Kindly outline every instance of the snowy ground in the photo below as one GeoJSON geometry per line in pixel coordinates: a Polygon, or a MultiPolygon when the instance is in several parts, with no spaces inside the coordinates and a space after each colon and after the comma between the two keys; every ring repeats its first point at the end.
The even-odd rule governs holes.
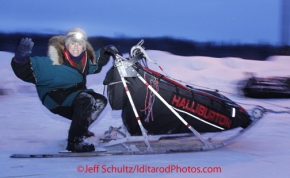
{"type": "MultiPolygon", "coordinates": [[[[220,149],[206,152],[185,153],[138,156],[112,156],[81,158],[20,159],[15,159],[8,157],[15,153],[55,153],[65,148],[69,121],[48,112],[41,104],[37,97],[33,85],[21,81],[14,76],[10,66],[10,60],[14,54],[4,52],[0,52],[1,59],[0,66],[0,89],[4,89],[5,95],[0,95],[0,117],[1,121],[0,128],[0,177],[73,177],[88,176],[95,177],[100,176],[105,177],[173,177],[177,176],[190,177],[290,177],[290,172],[289,168],[290,158],[290,114],[268,114],[252,128],[228,145],[220,149]],[[130,167],[159,167],[161,171],[174,166],[180,171],[172,170],[166,173],[155,172],[147,173],[142,172],[128,173],[123,172],[115,173],[104,172],[104,170],[110,171],[112,167],[121,168],[125,166],[130,167]],[[222,171],[210,173],[190,173],[187,167],[206,168],[211,169],[215,167],[222,171]],[[83,167],[90,167],[94,170],[90,173],[78,172],[83,167]]],[[[265,62],[246,60],[235,58],[229,58],[187,57],[175,56],[165,52],[155,51],[148,51],[148,55],[153,59],[157,60],[167,74],[174,78],[182,80],[192,84],[217,89],[235,101],[244,104],[258,104],[276,110],[283,110],[290,105],[290,99],[282,99],[260,100],[242,98],[237,96],[236,82],[244,78],[244,72],[255,72],[259,77],[280,76],[290,76],[289,66],[290,62],[290,57],[277,56],[270,58],[265,62]]],[[[110,126],[121,126],[120,111],[111,111],[109,104],[98,121],[90,129],[99,136],[110,126]]],[[[109,65],[98,75],[90,76],[88,80],[88,86],[101,93],[103,92],[102,82],[109,65]]],[[[251,109],[250,105],[243,106],[251,109]]],[[[149,66],[156,69],[153,65],[149,66]]]]}

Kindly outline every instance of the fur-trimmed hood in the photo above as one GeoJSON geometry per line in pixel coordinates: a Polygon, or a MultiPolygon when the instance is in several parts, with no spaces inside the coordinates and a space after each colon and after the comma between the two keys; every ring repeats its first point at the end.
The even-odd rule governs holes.
{"type": "MultiPolygon", "coordinates": [[[[53,65],[60,65],[64,62],[64,58],[63,51],[65,48],[65,41],[66,37],[64,36],[54,36],[49,40],[48,45],[48,55],[51,59],[53,61],[53,65]]],[[[93,63],[91,64],[96,64],[96,57],[95,52],[91,44],[87,41],[86,44],[86,48],[88,59],[93,63]]]]}

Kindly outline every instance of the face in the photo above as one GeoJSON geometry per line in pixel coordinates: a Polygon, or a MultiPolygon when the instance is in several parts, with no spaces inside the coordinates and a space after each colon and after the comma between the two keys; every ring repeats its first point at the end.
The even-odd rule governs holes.
{"type": "Polygon", "coordinates": [[[72,42],[68,44],[68,50],[72,56],[76,57],[80,55],[84,50],[84,46],[80,43],[76,42],[72,42]]]}

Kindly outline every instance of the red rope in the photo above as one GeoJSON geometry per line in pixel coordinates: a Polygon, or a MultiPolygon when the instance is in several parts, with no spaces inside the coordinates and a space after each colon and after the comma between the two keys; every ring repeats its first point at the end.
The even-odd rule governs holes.
{"type": "MultiPolygon", "coordinates": [[[[147,115],[147,116],[145,120],[145,122],[149,122],[150,120],[149,118],[151,117],[152,122],[153,120],[154,122],[153,109],[153,105],[155,100],[155,96],[153,92],[150,91],[148,87],[147,88],[146,95],[144,103],[144,109],[140,111],[143,112],[144,112],[145,115],[147,115]],[[151,114],[149,115],[151,116],[148,115],[146,114],[151,114]]],[[[158,92],[159,90],[158,81],[157,79],[152,77],[150,80],[150,85],[158,92]]],[[[144,80],[146,77],[146,72],[144,72],[144,80]]]]}

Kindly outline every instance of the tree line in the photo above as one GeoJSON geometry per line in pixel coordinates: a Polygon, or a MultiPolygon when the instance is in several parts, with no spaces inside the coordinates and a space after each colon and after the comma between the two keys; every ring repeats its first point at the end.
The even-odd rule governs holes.
{"type": "MultiPolygon", "coordinates": [[[[190,40],[182,39],[177,39],[169,37],[160,37],[150,38],[146,37],[142,38],[118,37],[112,38],[99,36],[97,37],[89,37],[88,41],[90,42],[95,49],[97,49],[103,46],[112,44],[112,45],[116,46],[121,53],[127,53],[130,51],[131,47],[135,45],[143,38],[145,42],[144,45],[147,50],[155,50],[166,51],[176,55],[185,56],[205,56],[222,58],[223,57],[237,57],[252,60],[264,60],[270,56],[279,55],[290,55],[290,46],[277,46],[266,44],[240,44],[228,43],[206,42],[198,42],[190,40]]],[[[48,40],[55,34],[43,34],[21,33],[0,33],[0,51],[14,52],[21,38],[26,37],[32,38],[35,44],[32,52],[32,56],[42,56],[47,55],[47,46],[48,40]]]]}

